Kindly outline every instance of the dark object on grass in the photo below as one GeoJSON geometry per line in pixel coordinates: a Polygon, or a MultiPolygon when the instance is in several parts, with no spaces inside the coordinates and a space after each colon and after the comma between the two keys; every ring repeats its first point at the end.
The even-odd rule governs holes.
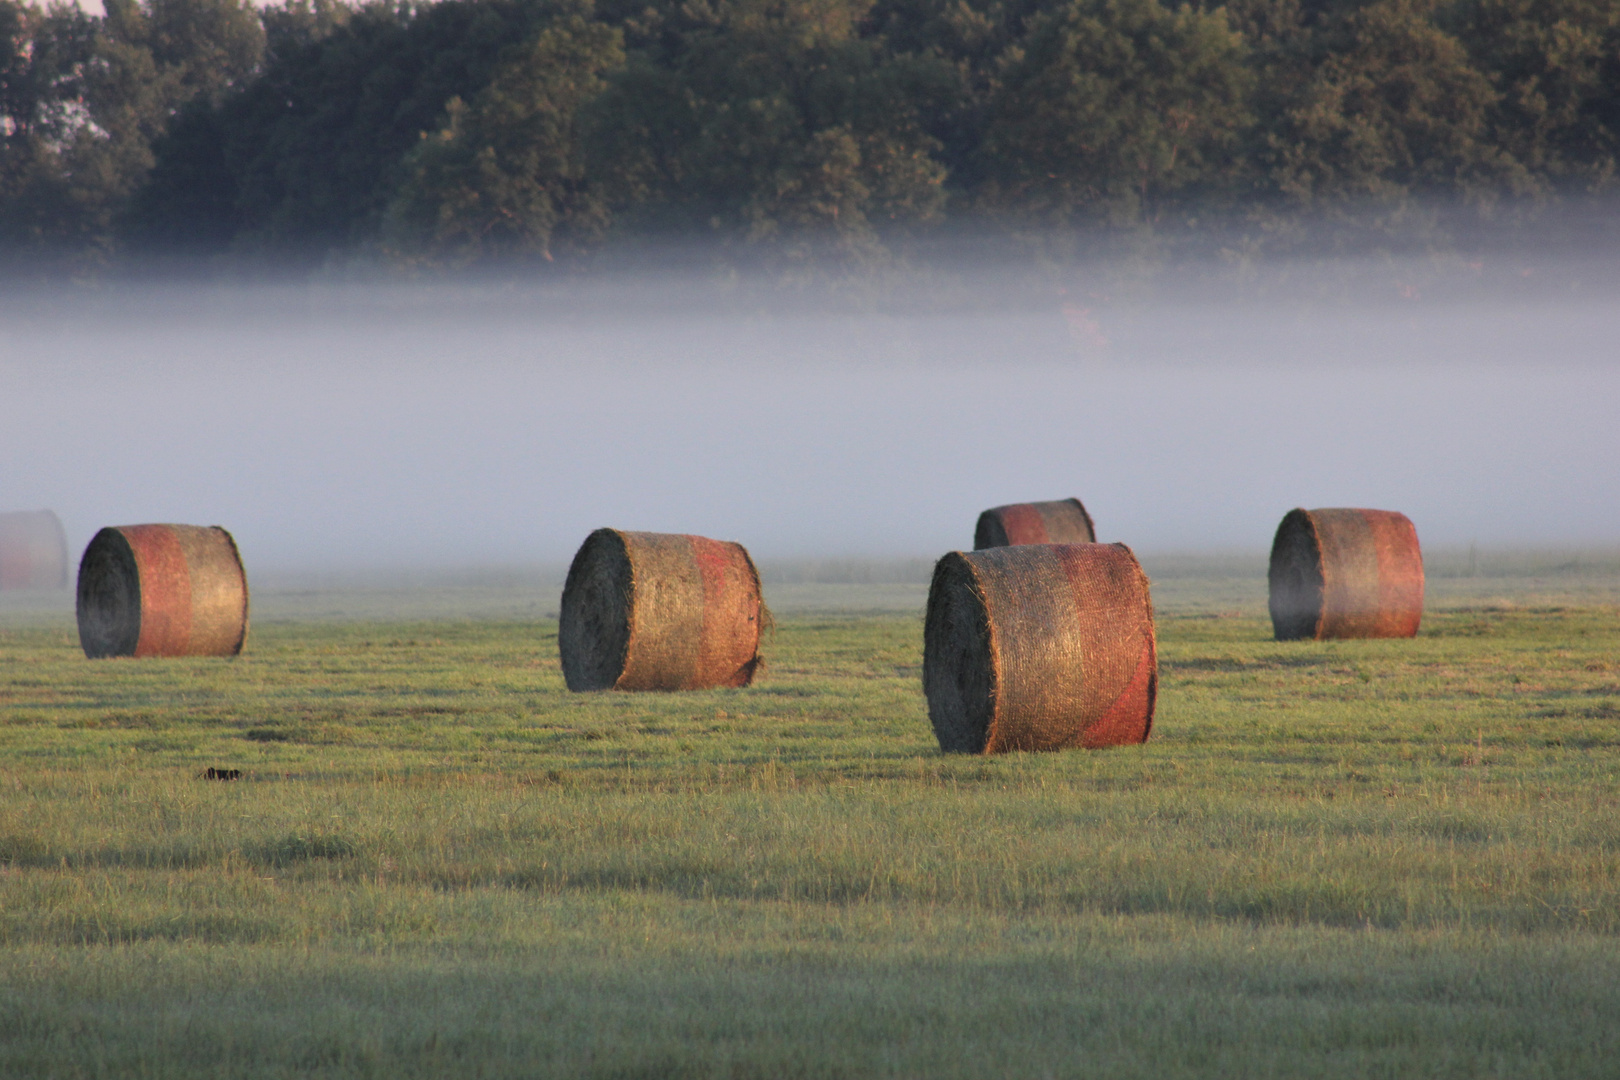
{"type": "Polygon", "coordinates": [[[976,525],[974,543],[975,550],[1014,545],[1058,543],[1092,543],[1096,541],[1093,522],[1079,499],[1072,498],[1067,500],[1013,504],[992,508],[981,513],[976,525]]]}
{"type": "Polygon", "coordinates": [[[1144,742],[1149,737],[1156,700],[1156,638],[1148,581],[1131,550],[1123,544],[1015,545],[945,556],[936,564],[927,604],[923,679],[932,725],[943,751],[988,754],[1006,751],[1104,747],[1144,742]]]}
{"type": "Polygon", "coordinates": [[[1277,640],[1309,639],[1414,637],[1419,630],[1424,597],[1424,571],[1418,538],[1412,521],[1398,512],[1365,509],[1335,508],[1291,511],[1283,518],[1275,537],[1269,565],[1269,607],[1277,640]]]}
{"type": "Polygon", "coordinates": [[[103,528],[93,537],[80,562],[77,593],[77,614],[81,644],[88,658],[129,656],[138,657],[236,656],[242,649],[248,629],[248,588],[235,542],[224,528],[156,524],[103,528]]]}
{"type": "Polygon", "coordinates": [[[0,590],[51,589],[65,588],[68,583],[69,559],[64,531],[58,517],[50,510],[0,513],[0,590]]]}
{"type": "Polygon", "coordinates": [[[240,769],[208,767],[202,775],[203,780],[234,781],[240,779],[242,774],[240,769]]]}
{"type": "Polygon", "coordinates": [[[758,651],[764,612],[758,573],[746,550],[739,544],[693,536],[598,529],[588,537],[576,555],[568,573],[560,613],[559,646],[566,683],[570,690],[677,690],[748,686],[761,662],[758,651]]]}

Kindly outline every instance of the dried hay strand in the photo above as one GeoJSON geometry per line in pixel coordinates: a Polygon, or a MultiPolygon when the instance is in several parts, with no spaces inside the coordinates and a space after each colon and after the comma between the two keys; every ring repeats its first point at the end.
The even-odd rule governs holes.
{"type": "Polygon", "coordinates": [[[1149,737],[1156,701],[1156,637],[1148,580],[1131,550],[1123,544],[1012,545],[969,553],[951,552],[937,562],[927,602],[923,680],[931,721],[942,751],[985,754],[1009,751],[1102,747],[1142,743],[1149,737]]]}
{"type": "Polygon", "coordinates": [[[575,556],[567,576],[560,613],[559,646],[565,680],[570,690],[682,690],[749,685],[762,662],[758,652],[764,614],[758,571],[741,544],[688,535],[622,531],[603,528],[591,533],[575,556]]]}
{"type": "Polygon", "coordinates": [[[51,510],[0,513],[0,590],[64,589],[68,583],[69,559],[65,534],[60,521],[51,510]]]}
{"type": "Polygon", "coordinates": [[[237,656],[242,650],[248,630],[248,590],[242,563],[233,538],[224,528],[166,524],[102,528],[84,551],[79,570],[76,608],[81,644],[88,658],[127,657],[237,656]]]}
{"type": "Polygon", "coordinates": [[[1276,640],[1413,637],[1417,634],[1423,609],[1424,575],[1420,546],[1413,522],[1398,512],[1351,508],[1293,509],[1282,519],[1275,537],[1269,564],[1269,604],[1276,640]]]}
{"type": "Polygon", "coordinates": [[[1096,539],[1092,519],[1078,498],[1063,500],[1012,504],[996,507],[982,512],[975,525],[974,550],[1015,545],[1057,543],[1094,543],[1096,539]]]}

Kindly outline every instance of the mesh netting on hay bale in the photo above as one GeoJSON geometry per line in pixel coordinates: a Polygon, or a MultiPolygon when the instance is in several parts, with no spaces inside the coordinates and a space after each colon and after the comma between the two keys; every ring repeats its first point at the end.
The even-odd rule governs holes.
{"type": "Polygon", "coordinates": [[[0,513],[0,589],[58,589],[66,587],[68,582],[69,560],[64,530],[57,516],[50,509],[41,511],[0,513]]]}
{"type": "Polygon", "coordinates": [[[678,690],[748,686],[761,662],[758,651],[764,614],[758,571],[742,545],[695,536],[598,529],[587,538],[572,562],[565,585],[560,614],[559,646],[565,679],[569,690],[678,690]]]}
{"type": "Polygon", "coordinates": [[[945,555],[936,565],[928,599],[925,626],[924,687],[933,728],[943,751],[988,754],[1006,751],[1105,747],[1147,741],[1156,703],[1156,637],[1148,581],[1132,551],[1122,543],[1012,546],[945,555]]]}
{"type": "Polygon", "coordinates": [[[89,658],[114,657],[234,656],[240,653],[248,631],[248,590],[242,563],[233,538],[224,528],[166,524],[105,527],[94,536],[81,558],[77,591],[77,614],[81,645],[89,658]]]}
{"type": "Polygon", "coordinates": [[[1419,541],[1412,521],[1398,512],[1365,509],[1335,508],[1289,511],[1277,530],[1269,565],[1269,606],[1277,640],[1348,638],[1413,637],[1418,631],[1423,606],[1424,573],[1419,541]]]}
{"type": "Polygon", "coordinates": [[[975,550],[1014,545],[1058,543],[1092,543],[1096,541],[1093,522],[1080,500],[1072,498],[1064,500],[1013,504],[992,508],[981,513],[976,524],[974,543],[975,550]]]}

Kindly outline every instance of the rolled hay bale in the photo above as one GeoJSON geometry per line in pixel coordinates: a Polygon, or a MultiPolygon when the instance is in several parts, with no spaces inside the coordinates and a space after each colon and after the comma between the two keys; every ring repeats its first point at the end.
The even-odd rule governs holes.
{"type": "Polygon", "coordinates": [[[77,589],[77,615],[81,644],[88,658],[123,657],[235,656],[241,652],[248,630],[248,590],[242,563],[232,536],[223,528],[167,524],[104,527],[94,536],[81,558],[77,589]]]}
{"type": "Polygon", "coordinates": [[[1277,640],[1412,637],[1418,632],[1423,607],[1424,571],[1418,538],[1413,523],[1402,513],[1370,509],[1332,508],[1311,510],[1295,509],[1284,516],[1275,536],[1269,564],[1269,607],[1277,640]]]}
{"type": "Polygon", "coordinates": [[[1123,544],[1012,545],[970,553],[952,552],[937,562],[927,602],[923,680],[931,721],[942,751],[987,754],[1009,751],[1100,747],[1142,743],[1149,737],[1156,701],[1156,637],[1148,581],[1132,551],[1123,544]]]}
{"type": "Polygon", "coordinates": [[[1059,543],[1094,543],[1096,538],[1092,520],[1080,500],[1071,498],[1066,500],[1011,504],[983,511],[975,525],[974,550],[1015,545],[1059,543]]]}
{"type": "Polygon", "coordinates": [[[560,611],[559,646],[565,679],[569,690],[681,690],[748,686],[761,662],[758,651],[764,611],[758,572],[746,550],[739,544],[688,535],[622,531],[603,528],[591,533],[574,557],[567,577],[560,611]]]}
{"type": "Polygon", "coordinates": [[[0,513],[0,590],[61,589],[68,585],[69,559],[64,529],[57,517],[50,509],[41,511],[0,513]]]}

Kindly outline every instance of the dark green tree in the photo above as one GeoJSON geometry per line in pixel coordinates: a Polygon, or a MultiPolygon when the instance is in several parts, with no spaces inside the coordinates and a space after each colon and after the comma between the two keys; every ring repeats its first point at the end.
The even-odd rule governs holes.
{"type": "Polygon", "coordinates": [[[266,63],[275,64],[292,50],[323,40],[347,24],[354,9],[340,0],[285,0],[281,5],[260,8],[260,18],[266,37],[266,63]]]}
{"type": "Polygon", "coordinates": [[[489,82],[468,104],[458,96],[449,101],[445,126],[422,139],[404,161],[405,178],[390,207],[386,239],[400,254],[459,264],[534,255],[550,261],[558,244],[578,250],[599,240],[608,219],[602,193],[587,175],[577,122],[582,108],[602,91],[605,74],[624,64],[620,31],[573,15],[546,24],[530,42],[511,51],[489,82]]]}
{"type": "Polygon", "coordinates": [[[0,243],[11,257],[37,259],[45,254],[78,249],[86,242],[79,225],[83,215],[68,164],[80,133],[92,121],[85,103],[86,71],[94,55],[96,20],[74,7],[62,4],[46,9],[12,0],[0,0],[0,243]]]}
{"type": "Polygon", "coordinates": [[[1620,62],[1620,5],[1606,0],[1464,0],[1448,13],[1446,20],[1480,72],[1490,79],[1497,95],[1487,113],[1485,139],[1498,151],[1513,158],[1526,172],[1539,192],[1566,189],[1595,192],[1614,184],[1618,137],[1613,110],[1620,102],[1620,83],[1614,82],[1615,65],[1620,62]]]}
{"type": "Polygon", "coordinates": [[[887,56],[880,42],[859,36],[865,0],[722,0],[688,4],[662,23],[655,48],[645,49],[611,85],[594,110],[592,160],[630,229],[714,238],[747,246],[767,246],[794,259],[817,254],[864,258],[882,251],[884,241],[937,219],[944,203],[944,167],[932,156],[939,143],[924,130],[920,115],[929,99],[930,73],[925,66],[887,56]]]}
{"type": "Polygon", "coordinates": [[[920,124],[940,144],[936,156],[948,170],[947,183],[958,201],[986,180],[986,158],[979,152],[990,124],[990,105],[1002,86],[1005,53],[1025,37],[1031,20],[1049,3],[1033,0],[877,0],[862,23],[867,36],[879,36],[888,52],[925,66],[930,75],[927,99],[922,102],[920,124]]]}
{"type": "Polygon", "coordinates": [[[1004,54],[1001,84],[991,102],[991,122],[982,148],[988,178],[981,202],[998,214],[1062,224],[1086,222],[1122,225],[1162,221],[1172,210],[1222,198],[1242,182],[1241,137],[1253,120],[1247,104],[1252,81],[1243,43],[1221,13],[1207,13],[1189,6],[1167,7],[1154,0],[1071,0],[1033,19],[1027,37],[1004,54]]]}
{"type": "Polygon", "coordinates": [[[451,98],[471,99],[492,80],[506,49],[531,37],[539,25],[561,14],[581,12],[580,5],[564,2],[560,7],[516,0],[446,0],[419,8],[380,0],[352,10],[346,18],[321,20],[318,8],[302,18],[276,20],[272,51],[263,73],[164,147],[150,191],[143,195],[134,228],[177,240],[186,234],[185,205],[194,201],[212,208],[215,236],[229,235],[225,248],[245,253],[317,261],[373,241],[408,171],[403,161],[426,133],[440,130],[451,98]]]}
{"type": "Polygon", "coordinates": [[[105,16],[98,20],[63,5],[41,12],[11,4],[11,66],[17,69],[15,93],[31,97],[32,105],[18,102],[13,119],[0,221],[11,249],[38,261],[50,253],[77,267],[100,260],[114,247],[114,225],[153,163],[152,146],[187,102],[213,100],[254,73],[263,52],[263,32],[250,6],[238,0],[107,0],[105,16]]]}
{"type": "Polygon", "coordinates": [[[1298,81],[1296,92],[1271,122],[1270,182],[1294,204],[1306,207],[1398,202],[1413,194],[1484,197],[1503,191],[1524,191],[1530,186],[1524,169],[1490,137],[1490,118],[1501,96],[1486,75],[1475,67],[1461,42],[1437,26],[1428,0],[1382,0],[1332,14],[1313,35],[1306,73],[1298,81]]]}

